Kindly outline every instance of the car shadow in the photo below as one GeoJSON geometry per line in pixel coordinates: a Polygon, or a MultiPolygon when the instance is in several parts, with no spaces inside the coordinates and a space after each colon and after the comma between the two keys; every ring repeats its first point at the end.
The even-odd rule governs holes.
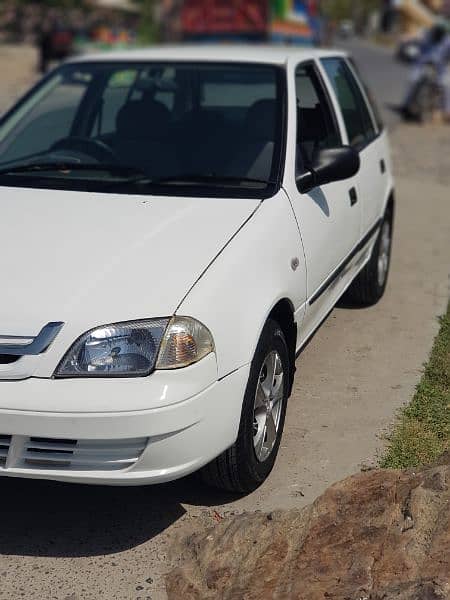
{"type": "Polygon", "coordinates": [[[105,555],[128,550],[152,539],[181,518],[187,512],[181,504],[186,503],[207,507],[231,502],[237,499],[235,495],[221,493],[202,484],[195,475],[172,483],[141,487],[115,487],[78,485],[46,481],[0,477],[1,509],[0,538],[0,554],[48,557],[80,557],[105,555]]]}
{"type": "Polygon", "coordinates": [[[344,295],[337,303],[335,307],[337,309],[353,310],[357,311],[361,310],[366,310],[367,308],[368,307],[357,303],[346,297],[345,293],[344,295]]]}
{"type": "Polygon", "coordinates": [[[330,217],[330,209],[325,195],[320,188],[315,188],[309,192],[309,196],[320,209],[326,217],[330,217]]]}

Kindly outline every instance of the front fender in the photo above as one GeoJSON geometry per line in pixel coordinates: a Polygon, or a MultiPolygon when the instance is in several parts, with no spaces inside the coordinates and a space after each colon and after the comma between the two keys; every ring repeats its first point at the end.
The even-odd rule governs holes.
{"type": "Polygon", "coordinates": [[[306,266],[301,239],[289,199],[283,190],[276,195],[262,202],[259,208],[222,251],[190,291],[177,310],[177,314],[195,317],[204,323],[212,332],[216,347],[219,379],[251,361],[263,327],[273,307],[282,299],[288,299],[294,308],[294,317],[299,330],[303,316],[306,297],[306,266]]]}
{"type": "Polygon", "coordinates": [[[382,133],[381,139],[384,146],[383,154],[387,169],[387,173],[388,177],[386,179],[385,186],[383,192],[381,217],[385,214],[387,207],[390,202],[394,200],[395,178],[393,174],[393,163],[390,144],[388,135],[386,131],[382,133]]]}

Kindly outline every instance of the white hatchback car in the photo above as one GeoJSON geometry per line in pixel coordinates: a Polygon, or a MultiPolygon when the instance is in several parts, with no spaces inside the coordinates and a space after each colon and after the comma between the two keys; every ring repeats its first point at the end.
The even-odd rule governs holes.
{"type": "Polygon", "coordinates": [[[340,52],[254,47],[239,48],[186,46],[108,54],[73,60],[49,74],[0,120],[0,270],[3,283],[0,306],[0,475],[76,482],[127,485],[156,483],[175,479],[200,469],[206,481],[229,490],[248,493],[269,475],[277,455],[295,371],[296,356],[345,291],[359,305],[375,304],[384,293],[389,267],[394,209],[393,179],[386,131],[350,59],[340,52]]]}

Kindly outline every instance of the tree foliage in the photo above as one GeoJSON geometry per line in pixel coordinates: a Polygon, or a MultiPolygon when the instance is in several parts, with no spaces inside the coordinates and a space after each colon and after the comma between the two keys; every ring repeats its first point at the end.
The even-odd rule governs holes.
{"type": "Polygon", "coordinates": [[[382,4],[381,0],[322,0],[321,4],[321,8],[324,16],[332,20],[353,19],[364,17],[368,15],[371,11],[379,9],[382,4]]]}
{"type": "Polygon", "coordinates": [[[139,37],[141,42],[146,43],[156,43],[159,39],[159,29],[156,18],[156,10],[161,1],[158,0],[136,0],[136,4],[141,4],[141,14],[139,30],[139,37]]]}

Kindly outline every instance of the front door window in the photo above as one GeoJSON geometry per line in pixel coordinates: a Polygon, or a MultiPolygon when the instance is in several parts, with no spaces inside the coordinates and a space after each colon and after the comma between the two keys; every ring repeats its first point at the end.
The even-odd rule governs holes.
{"type": "Polygon", "coordinates": [[[296,71],[296,86],[298,126],[297,131],[297,176],[310,169],[321,150],[341,146],[341,140],[337,125],[325,91],[319,76],[313,64],[308,63],[298,67],[296,71]]]}

